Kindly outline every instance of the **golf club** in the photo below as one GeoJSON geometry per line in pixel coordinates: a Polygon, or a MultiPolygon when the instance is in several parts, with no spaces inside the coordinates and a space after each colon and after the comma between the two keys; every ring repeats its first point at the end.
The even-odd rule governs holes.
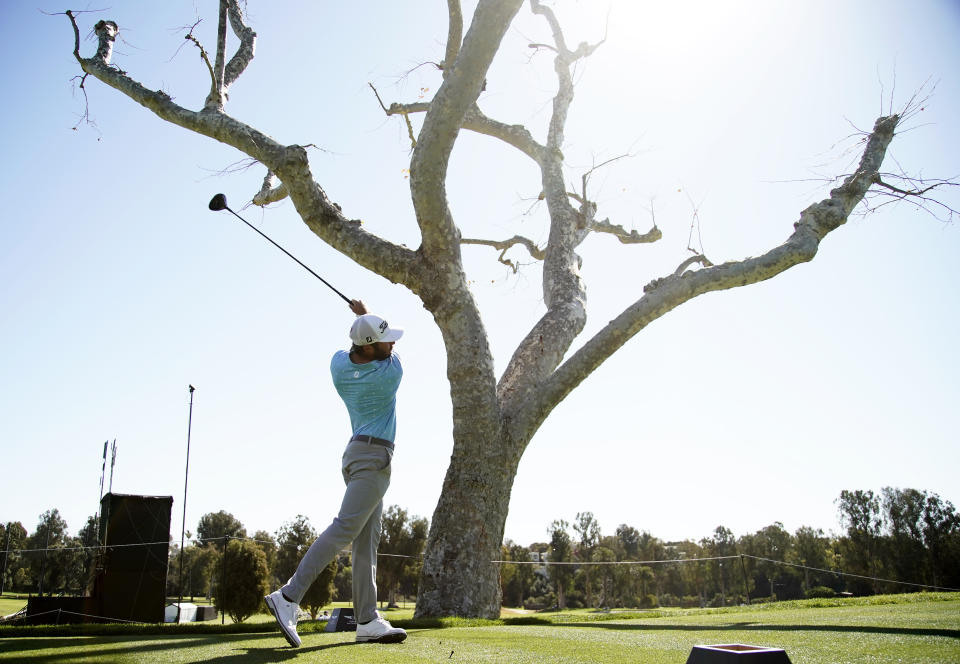
{"type": "Polygon", "coordinates": [[[226,196],[221,193],[217,193],[210,201],[208,206],[211,211],[216,211],[227,210],[256,232],[263,237],[309,272],[337,294],[349,304],[351,300],[310,268],[286,250],[257,228],[251,224],[230,208],[227,203],[226,196]]]}

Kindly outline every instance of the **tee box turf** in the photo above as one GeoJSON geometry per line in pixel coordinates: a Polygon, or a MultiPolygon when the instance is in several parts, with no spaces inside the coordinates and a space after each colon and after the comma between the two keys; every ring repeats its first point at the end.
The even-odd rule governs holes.
{"type": "Polygon", "coordinates": [[[791,664],[790,660],[783,649],[739,644],[722,644],[720,645],[700,645],[694,646],[685,664],[791,664]]]}

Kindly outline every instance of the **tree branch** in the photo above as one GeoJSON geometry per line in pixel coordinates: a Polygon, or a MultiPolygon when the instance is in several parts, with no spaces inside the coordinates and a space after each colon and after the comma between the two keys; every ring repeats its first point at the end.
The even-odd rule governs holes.
{"type": "Polygon", "coordinates": [[[794,226],[794,231],[784,243],[759,257],[707,267],[696,271],[684,271],[694,262],[702,262],[699,255],[685,261],[672,275],[652,281],[644,287],[644,295],[601,330],[546,379],[541,381],[538,389],[525,393],[524,400],[511,403],[509,410],[512,434],[521,438],[535,431],[551,411],[595,369],[647,325],[685,302],[705,293],[748,285],[769,279],[798,264],[812,260],[825,236],[843,224],[873,184],[899,121],[899,115],[880,117],[876,122],[856,171],[830,193],[830,197],[805,209],[794,226]]]}
{"type": "Polygon", "coordinates": [[[206,99],[204,107],[209,110],[223,110],[229,97],[228,89],[239,77],[254,58],[256,38],[256,33],[245,24],[242,11],[237,0],[220,0],[216,65],[214,69],[214,88],[206,99]],[[226,27],[228,18],[233,32],[241,41],[236,52],[229,62],[224,65],[227,36],[226,27]]]}
{"type": "MultiPolygon", "coordinates": [[[[119,31],[115,22],[101,20],[95,27],[98,43],[97,54],[89,59],[74,53],[83,71],[120,92],[166,121],[236,148],[264,165],[281,180],[298,213],[310,229],[323,240],[361,265],[394,282],[402,282],[416,293],[420,290],[423,280],[416,253],[408,248],[393,244],[363,230],[359,221],[346,218],[338,206],[330,200],[312,177],[305,148],[298,145],[283,146],[270,137],[216,109],[207,109],[197,112],[180,107],[164,92],[150,90],[110,63],[113,44],[119,31]]],[[[78,29],[73,14],[67,13],[77,35],[78,29]]],[[[272,196],[280,195],[279,188],[272,196]]]]}
{"type": "Polygon", "coordinates": [[[561,28],[552,10],[537,0],[530,0],[532,12],[545,18],[552,32],[555,45],[554,70],[557,77],[557,91],[554,97],[546,144],[539,153],[542,190],[550,218],[550,228],[543,268],[543,295],[547,311],[528,333],[515,352],[498,384],[498,397],[505,414],[514,412],[515,404],[526,402],[539,388],[539,383],[554,372],[569,348],[586,324],[586,292],[580,276],[580,259],[575,250],[589,233],[597,206],[583,195],[579,211],[571,205],[564,179],[562,148],[568,113],[574,97],[574,89],[571,68],[576,60],[591,53],[595,47],[581,46],[576,53],[571,53],[567,47],[561,28]]]}
{"type": "MultiPolygon", "coordinates": [[[[211,88],[208,97],[208,103],[211,98],[218,98],[218,78],[217,73],[218,69],[211,63],[207,54],[204,48],[197,38],[193,35],[193,31],[200,22],[195,23],[184,37],[184,39],[190,41],[196,45],[199,49],[201,58],[207,67],[211,80],[211,88]]],[[[218,52],[218,62],[220,57],[218,52]]]]}
{"type": "Polygon", "coordinates": [[[264,178],[261,188],[252,200],[252,204],[262,207],[279,201],[285,199],[288,195],[287,188],[281,181],[278,185],[276,175],[269,170],[264,178]]]}
{"type": "Polygon", "coordinates": [[[441,65],[445,78],[450,67],[451,69],[458,55],[462,40],[463,30],[463,19],[461,5],[459,0],[447,0],[449,20],[448,34],[444,59],[441,65]]]}
{"type": "Polygon", "coordinates": [[[410,171],[410,188],[418,223],[420,227],[424,254],[436,263],[448,261],[459,254],[459,235],[448,208],[445,185],[450,154],[466,113],[474,105],[483,85],[487,71],[509,25],[523,0],[499,0],[481,3],[476,10],[471,24],[452,69],[448,67],[444,80],[429,106],[411,162],[410,171]]]}
{"type": "Polygon", "coordinates": [[[655,225],[650,230],[645,233],[641,234],[635,230],[627,231],[623,226],[610,223],[608,219],[600,221],[595,221],[589,224],[589,229],[596,232],[614,235],[622,244],[633,244],[650,243],[658,241],[662,238],[662,233],[659,228],[655,225]]]}
{"type": "Polygon", "coordinates": [[[501,241],[467,238],[461,239],[461,244],[468,245],[478,245],[487,246],[501,250],[498,261],[512,268],[515,274],[518,270],[518,265],[509,259],[505,258],[506,252],[515,245],[523,245],[534,259],[542,261],[545,257],[545,251],[541,249],[530,239],[517,235],[511,238],[501,241]]]}

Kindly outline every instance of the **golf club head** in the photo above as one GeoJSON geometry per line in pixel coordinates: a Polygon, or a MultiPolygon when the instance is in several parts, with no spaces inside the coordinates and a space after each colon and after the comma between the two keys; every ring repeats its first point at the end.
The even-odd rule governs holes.
{"type": "Polygon", "coordinates": [[[217,193],[209,202],[208,206],[211,211],[220,211],[228,208],[227,201],[225,195],[221,193],[217,193]]]}

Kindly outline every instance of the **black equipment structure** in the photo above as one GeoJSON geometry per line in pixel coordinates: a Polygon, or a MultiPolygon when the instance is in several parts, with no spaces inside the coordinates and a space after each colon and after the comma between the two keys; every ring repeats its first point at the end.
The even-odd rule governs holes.
{"type": "Polygon", "coordinates": [[[147,496],[106,493],[101,502],[100,547],[97,552],[92,594],[85,597],[31,597],[28,601],[26,621],[33,624],[122,621],[159,623],[164,621],[169,543],[170,516],[173,500],[172,496],[147,496]]]}

